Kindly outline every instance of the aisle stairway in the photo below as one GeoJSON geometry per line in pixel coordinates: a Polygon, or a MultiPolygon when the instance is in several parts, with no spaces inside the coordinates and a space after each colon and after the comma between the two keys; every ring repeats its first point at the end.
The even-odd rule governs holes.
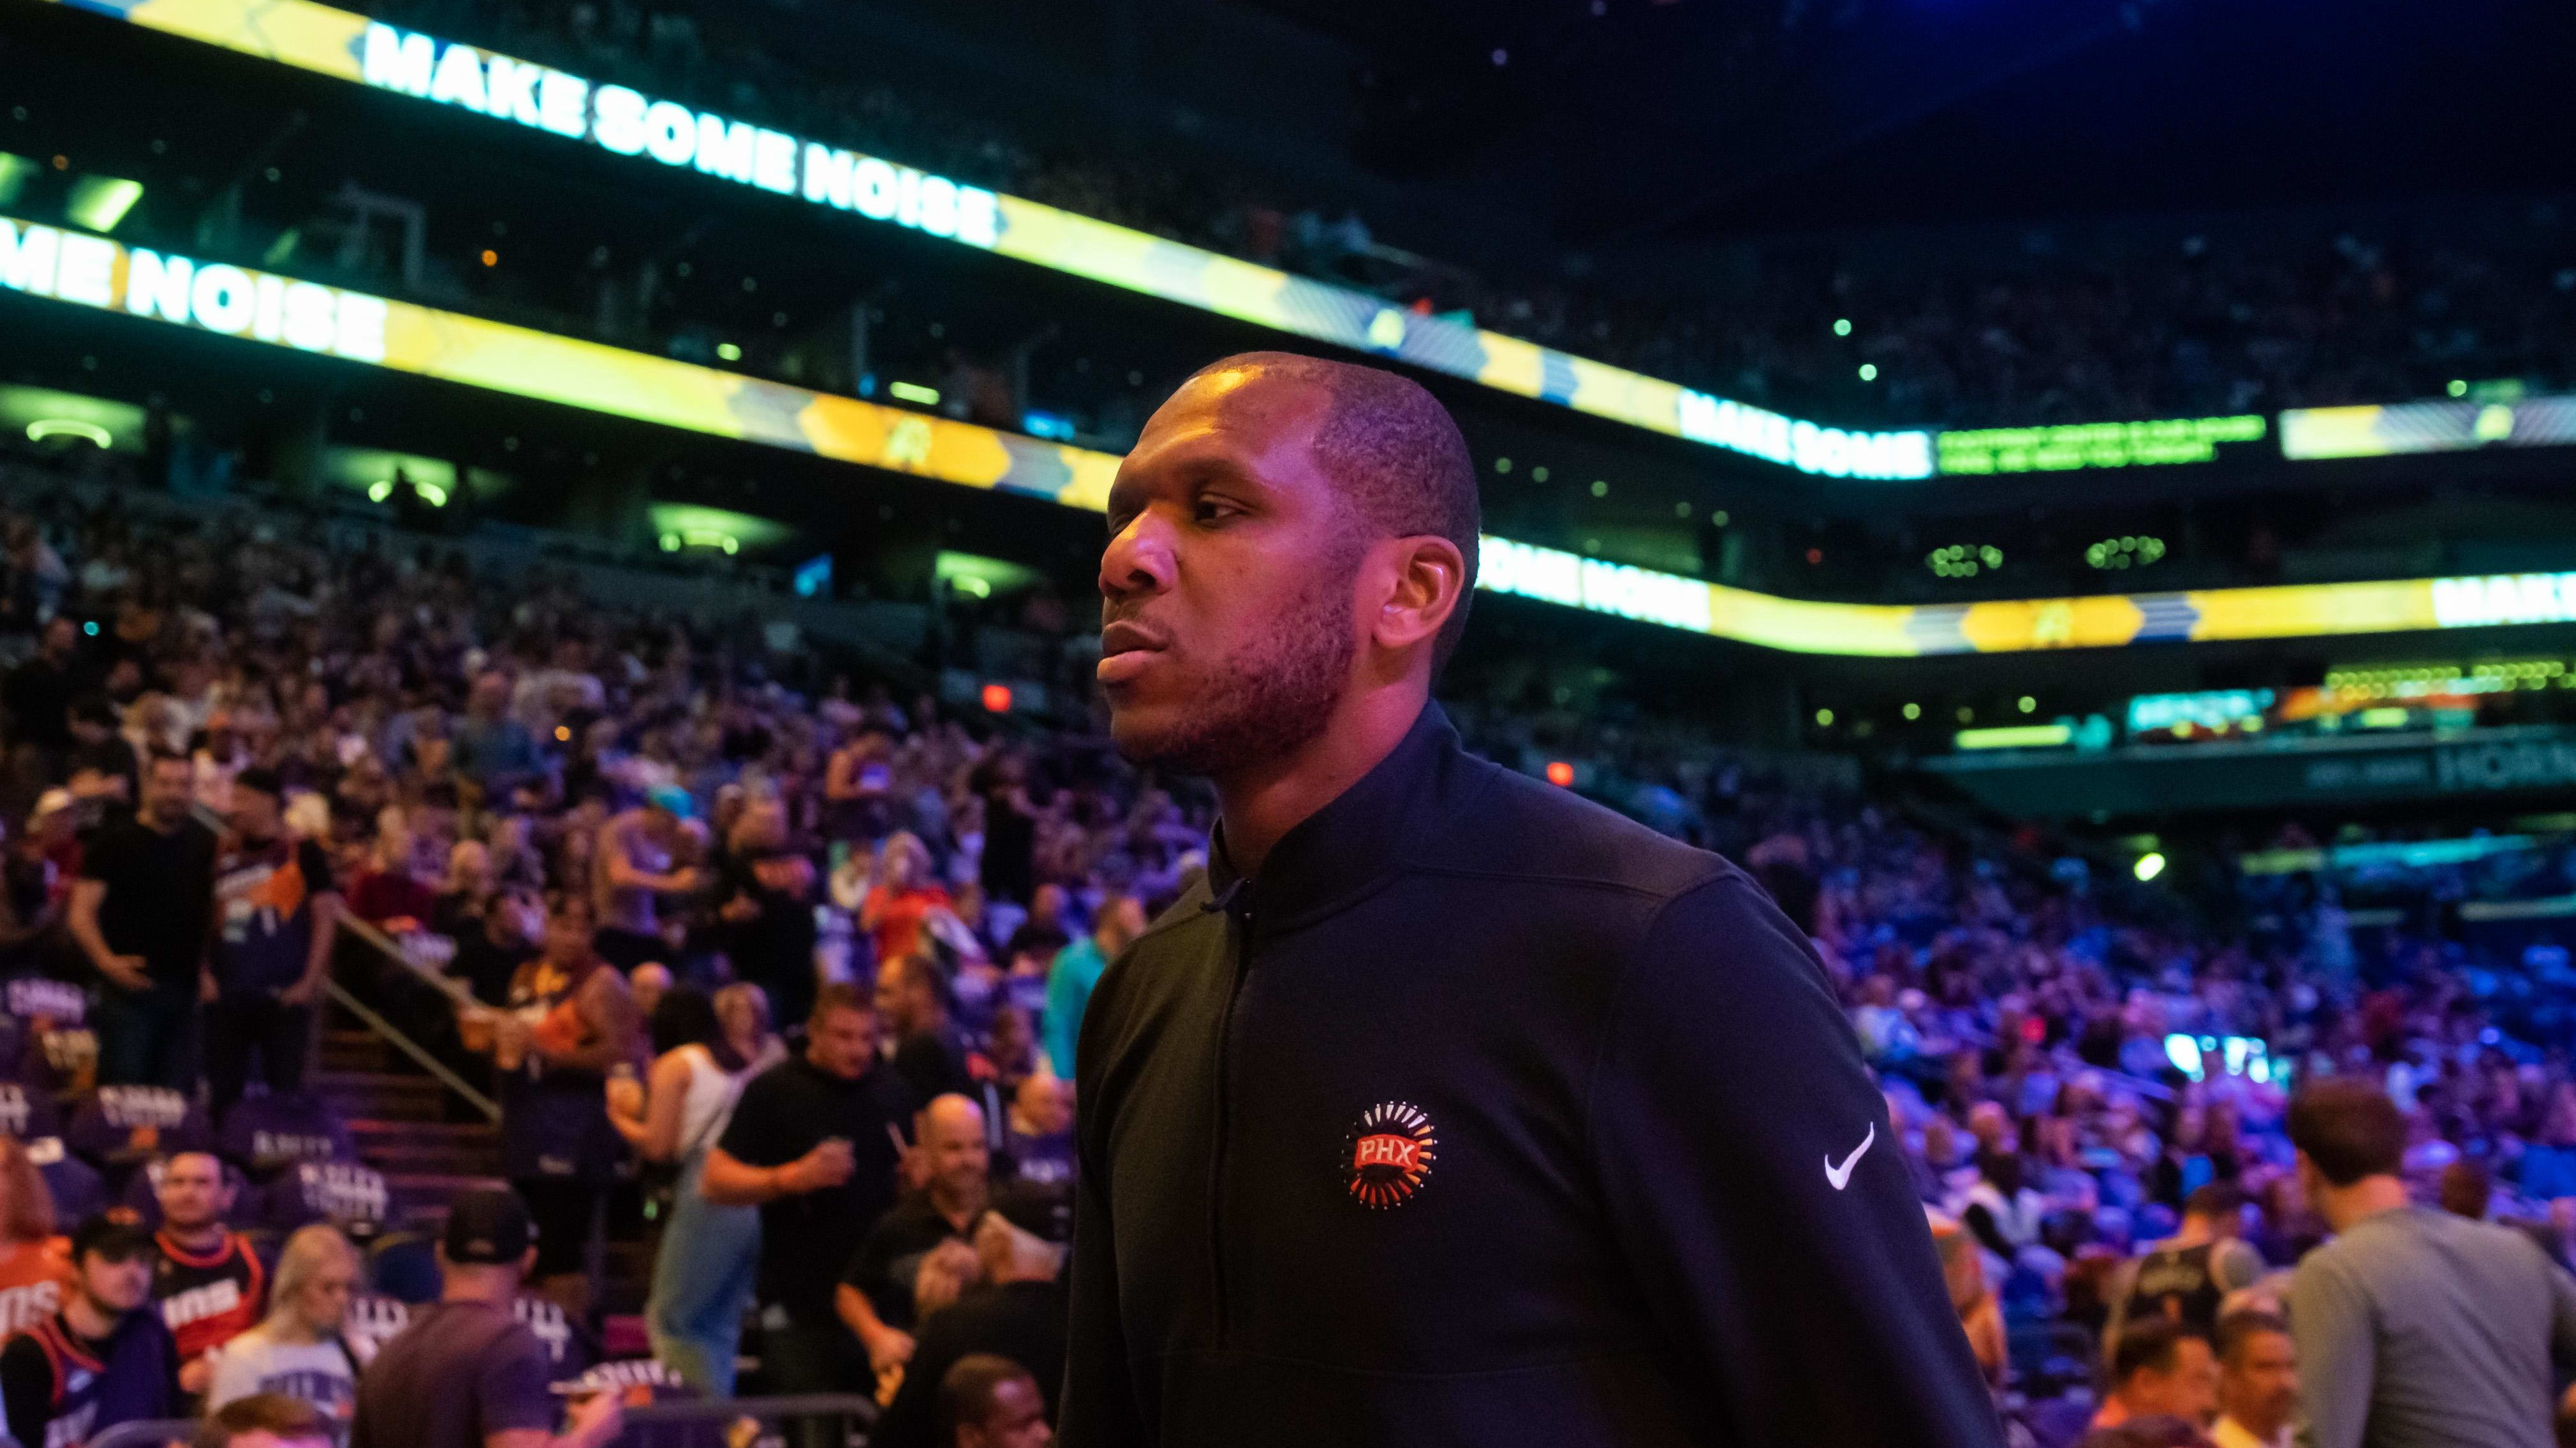
{"type": "MultiPolygon", "coordinates": [[[[446,1202],[457,1189],[472,1185],[502,1185],[498,1127],[478,1119],[452,1120],[454,1101],[445,1087],[372,1032],[342,1021],[324,1030],[314,1087],[349,1124],[361,1160],[385,1176],[390,1196],[390,1226],[435,1232],[443,1222],[446,1202]]],[[[621,1232],[612,1215],[599,1302],[610,1319],[602,1333],[612,1343],[631,1336],[616,1318],[641,1312],[649,1271],[649,1245],[630,1230],[621,1232]]]]}

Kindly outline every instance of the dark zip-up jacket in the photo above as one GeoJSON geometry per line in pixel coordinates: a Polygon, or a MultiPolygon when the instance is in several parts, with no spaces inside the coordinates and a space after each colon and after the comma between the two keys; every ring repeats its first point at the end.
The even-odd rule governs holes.
{"type": "Polygon", "coordinates": [[[1466,755],[1435,705],[1385,762],[1278,843],[1254,878],[1234,879],[1222,861],[1104,974],[1082,1027],[1072,1334],[1060,1440],[1070,1448],[1370,1448],[1374,1445],[1995,1445],[2001,1437],[1879,1096],[1810,946],[1741,871],[1570,795],[1466,755]]]}

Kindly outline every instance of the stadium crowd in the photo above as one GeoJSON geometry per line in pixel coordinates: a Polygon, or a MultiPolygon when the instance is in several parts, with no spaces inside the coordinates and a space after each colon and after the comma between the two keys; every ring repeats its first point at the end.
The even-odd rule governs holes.
{"type": "MultiPolygon", "coordinates": [[[[537,7],[495,0],[383,0],[362,7],[387,19],[797,130],[934,172],[1339,285],[1731,398],[1844,425],[1998,427],[2237,413],[2438,397],[2455,381],[2515,380],[2541,390],[2576,387],[2576,241],[2555,211],[2526,217],[2512,242],[2450,240],[2439,215],[2315,236],[2289,228],[2270,240],[2190,234],[2164,255],[2015,255],[1977,264],[1800,263],[1740,295],[1677,298],[1666,288],[1646,297],[1547,268],[1491,277],[1383,244],[1362,215],[1333,199],[1287,200],[1245,170],[1084,143],[1069,133],[1032,139],[910,87],[854,78],[827,50],[777,47],[753,17],[718,7],[599,2],[537,7]]],[[[1150,400],[1094,401],[1085,431],[1106,437],[1150,412],[1150,400]]],[[[983,419],[1014,427],[1020,409],[1058,400],[1023,398],[983,419]]],[[[992,386],[1012,370],[997,360],[972,372],[992,386]]],[[[1085,385],[1115,388],[1106,372],[1085,385]]]]}
{"type": "MultiPolygon", "coordinates": [[[[643,1325],[662,1385],[730,1395],[745,1350],[765,1392],[874,1390],[887,1404],[876,1443],[1034,1441],[1061,1378],[1075,1026],[1098,973],[1205,864],[1206,801],[1121,767],[1089,731],[942,707],[737,620],[614,609],[543,573],[497,579],[402,533],[332,548],[293,511],[90,505],[16,477],[0,525],[0,702],[8,709],[1,959],[16,1081],[4,1087],[1,1401],[22,1444],[69,1448],[109,1424],[283,1391],[375,1446],[450,1448],[455,1424],[370,1425],[368,1401],[424,1399],[480,1373],[493,1423],[552,1433],[545,1380],[598,1371],[600,1236],[648,1199],[661,1229],[643,1325]],[[445,1217],[445,1288],[306,1071],[315,1014],[334,981],[500,1102],[504,1190],[468,1191],[445,1217]]],[[[1812,939],[1876,1070],[1968,1334],[2020,1442],[2282,1442],[2305,1376],[2352,1393],[2351,1311],[2309,1263],[2348,1273],[2362,1204],[2512,1221],[2514,1236],[2477,1238],[2576,1347],[2576,1286],[2554,1299],[2576,1230],[2576,1115],[2563,954],[2508,958],[2408,928],[2350,926],[2327,896],[2269,896],[2243,926],[2097,881],[2076,856],[1921,819],[1824,774],[1721,750],[1671,722],[1560,718],[1463,697],[1452,711],[1472,746],[1506,763],[1584,757],[1596,797],[1740,861],[1812,939]]],[[[2359,1444],[2359,1429],[2309,1393],[2319,1443],[2359,1444]]],[[[560,1441],[595,1448],[615,1423],[587,1406],[560,1441]]]]}

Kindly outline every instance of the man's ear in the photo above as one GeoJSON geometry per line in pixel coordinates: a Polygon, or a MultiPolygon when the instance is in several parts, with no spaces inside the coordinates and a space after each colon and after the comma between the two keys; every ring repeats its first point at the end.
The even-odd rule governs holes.
{"type": "Polygon", "coordinates": [[[1384,648],[1401,649],[1434,639],[1463,602],[1467,576],[1465,559],[1454,542],[1438,535],[1415,535],[1390,540],[1380,546],[1389,550],[1390,587],[1371,624],[1373,640],[1384,648]]]}

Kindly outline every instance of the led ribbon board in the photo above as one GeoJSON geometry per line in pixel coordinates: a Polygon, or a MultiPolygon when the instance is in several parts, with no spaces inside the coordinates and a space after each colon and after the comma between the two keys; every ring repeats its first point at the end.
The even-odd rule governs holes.
{"type": "MultiPolygon", "coordinates": [[[[1014,492],[1096,512],[1103,510],[1119,457],[268,273],[125,246],[108,238],[0,217],[0,288],[134,319],[198,330],[529,398],[968,486],[1014,492]]],[[[1916,656],[2173,642],[2395,632],[2576,620],[2576,573],[2290,586],[1925,606],[1872,605],[1788,599],[1489,536],[1481,540],[1479,586],[1493,591],[1787,651],[1850,656],[1916,656]]]]}
{"type": "Polygon", "coordinates": [[[600,412],[983,488],[998,488],[1099,511],[1118,463],[1116,457],[413,304],[122,245],[105,237],[0,219],[0,286],[33,295],[600,412]]]}
{"type": "Polygon", "coordinates": [[[2295,409],[2281,413],[2281,442],[2284,456],[2292,460],[2388,456],[2500,447],[2564,446],[2576,442],[2576,396],[2548,396],[2512,402],[2422,401],[2402,404],[2295,409]]]}
{"type": "Polygon", "coordinates": [[[1299,277],[1016,197],[998,194],[887,161],[465,45],[407,32],[307,0],[52,0],[57,3],[351,82],[404,94],[591,145],[644,164],[705,174],[1276,330],[1396,360],[1505,391],[1824,476],[1916,480],[1934,475],[1932,435],[1922,429],[1873,433],[1802,421],[1489,331],[1399,309],[1376,296],[1299,277]]]}

